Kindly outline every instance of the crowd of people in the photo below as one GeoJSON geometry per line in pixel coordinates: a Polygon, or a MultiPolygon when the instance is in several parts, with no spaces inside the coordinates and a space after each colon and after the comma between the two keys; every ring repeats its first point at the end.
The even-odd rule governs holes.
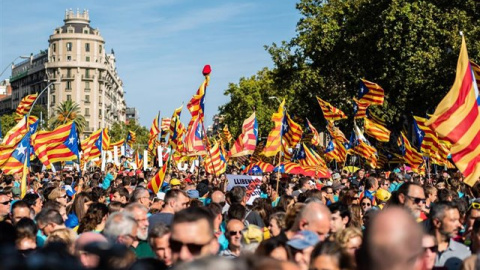
{"type": "MultiPolygon", "coordinates": [[[[173,167],[165,177],[161,191],[155,194],[146,187],[157,170],[131,170],[108,163],[105,170],[44,172],[30,173],[27,195],[20,199],[20,175],[0,175],[0,269],[223,269],[296,269],[300,270],[373,269],[477,269],[480,265],[478,254],[480,250],[480,185],[469,187],[463,183],[461,174],[445,171],[440,174],[425,177],[409,171],[396,169],[387,172],[366,169],[333,171],[330,179],[319,179],[297,175],[262,174],[261,196],[255,199],[251,205],[247,204],[247,193],[244,187],[237,186],[227,191],[226,176],[215,177],[198,168],[194,173],[180,171],[173,167]]],[[[228,174],[242,174],[239,168],[228,169],[228,174]]]]}

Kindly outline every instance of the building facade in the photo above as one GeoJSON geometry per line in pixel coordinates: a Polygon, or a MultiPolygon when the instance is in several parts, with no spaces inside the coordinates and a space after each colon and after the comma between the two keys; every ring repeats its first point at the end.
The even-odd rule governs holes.
{"type": "Polygon", "coordinates": [[[138,125],[139,121],[139,117],[138,110],[134,107],[127,107],[126,110],[126,121],[127,123],[132,120],[136,122],[138,125]]]}
{"type": "Polygon", "coordinates": [[[81,113],[88,123],[83,134],[87,135],[100,128],[109,127],[115,122],[126,122],[126,104],[124,96],[123,83],[117,72],[114,52],[108,54],[105,49],[105,42],[98,29],[91,28],[88,11],[78,12],[67,10],[65,14],[64,25],[55,29],[48,41],[49,45],[48,49],[15,66],[12,70],[12,76],[10,82],[12,86],[12,109],[16,107],[23,96],[34,93],[38,93],[49,84],[54,82],[37,103],[46,105],[49,118],[55,115],[55,108],[64,101],[71,100],[80,106],[81,113]]]}

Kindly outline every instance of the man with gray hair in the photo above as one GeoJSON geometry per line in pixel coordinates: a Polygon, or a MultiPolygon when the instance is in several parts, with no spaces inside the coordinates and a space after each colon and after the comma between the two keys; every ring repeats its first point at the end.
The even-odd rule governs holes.
{"type": "Polygon", "coordinates": [[[138,203],[131,203],[125,207],[124,212],[130,213],[134,218],[137,223],[137,239],[132,245],[133,250],[138,258],[154,258],[155,255],[150,247],[147,242],[149,223],[147,215],[149,209],[142,204],[138,203]]]}
{"type": "Polygon", "coordinates": [[[318,236],[320,241],[323,241],[328,238],[329,233],[331,224],[331,215],[330,211],[324,204],[317,202],[310,202],[303,207],[296,219],[294,224],[291,229],[287,233],[287,237],[290,239],[296,234],[300,231],[307,230],[315,232],[318,236]]]}
{"type": "Polygon", "coordinates": [[[149,207],[150,209],[151,201],[149,192],[146,188],[142,187],[137,187],[132,193],[130,200],[131,203],[139,203],[146,207],[148,212],[149,207]]]}
{"type": "Polygon", "coordinates": [[[159,223],[150,229],[148,237],[148,241],[153,251],[159,260],[163,261],[169,268],[172,264],[172,255],[169,243],[170,234],[170,230],[164,223],[159,223]]]}
{"type": "Polygon", "coordinates": [[[123,244],[127,246],[127,247],[131,247],[137,239],[137,223],[134,217],[130,213],[126,212],[116,212],[111,214],[107,220],[103,233],[111,242],[123,244]]]}

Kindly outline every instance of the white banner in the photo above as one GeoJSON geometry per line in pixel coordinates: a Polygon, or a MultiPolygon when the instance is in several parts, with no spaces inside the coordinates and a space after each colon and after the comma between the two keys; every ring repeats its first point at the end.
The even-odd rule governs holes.
{"type": "Polygon", "coordinates": [[[235,175],[227,174],[226,176],[228,180],[227,191],[230,191],[233,187],[237,186],[241,186],[246,188],[247,205],[252,205],[255,199],[260,197],[261,193],[260,187],[262,183],[262,176],[239,175],[235,175]]]}

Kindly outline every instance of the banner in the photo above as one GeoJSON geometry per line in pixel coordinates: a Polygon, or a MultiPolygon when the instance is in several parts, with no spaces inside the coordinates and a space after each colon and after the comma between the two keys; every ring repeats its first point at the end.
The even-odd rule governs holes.
{"type": "Polygon", "coordinates": [[[228,181],[227,190],[228,192],[234,187],[238,186],[245,187],[246,189],[247,205],[252,205],[255,199],[260,197],[261,192],[260,187],[262,183],[262,176],[239,175],[235,175],[227,174],[226,176],[228,181]]]}

